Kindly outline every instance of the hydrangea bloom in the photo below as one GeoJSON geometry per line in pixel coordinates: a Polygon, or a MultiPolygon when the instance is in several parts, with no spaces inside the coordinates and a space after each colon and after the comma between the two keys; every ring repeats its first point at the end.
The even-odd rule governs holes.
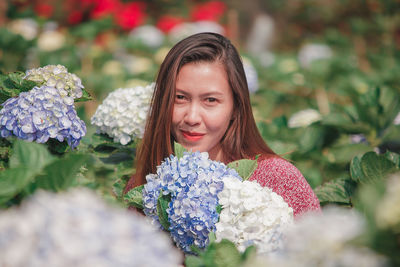
{"type": "Polygon", "coordinates": [[[388,178],[386,186],[386,192],[382,199],[379,203],[376,213],[376,220],[379,227],[384,228],[394,228],[396,232],[400,232],[400,205],[399,207],[400,199],[400,172],[392,175],[388,178]]]}
{"type": "Polygon", "coordinates": [[[258,90],[259,86],[258,81],[258,76],[257,71],[251,62],[251,61],[245,58],[243,58],[243,65],[246,77],[247,82],[248,84],[248,88],[250,93],[254,93],[258,90]]]}
{"type": "Polygon", "coordinates": [[[24,79],[34,81],[48,86],[55,87],[60,93],[61,97],[68,96],[75,98],[73,99],[82,97],[82,90],[84,87],[81,82],[80,78],[75,75],[68,72],[67,68],[61,65],[48,65],[44,67],[27,70],[24,79]]]}
{"type": "Polygon", "coordinates": [[[265,253],[274,251],[282,247],[282,233],[285,227],[289,225],[293,222],[293,209],[289,207],[282,197],[275,193],[269,187],[263,187],[255,181],[242,181],[228,177],[223,178],[224,188],[218,195],[219,199],[219,203],[222,207],[219,221],[216,225],[216,241],[227,239],[235,243],[239,250],[243,252],[248,245],[256,245],[258,253],[265,253]]]}
{"type": "Polygon", "coordinates": [[[65,193],[56,194],[43,191],[37,193],[20,207],[11,209],[0,213],[0,266],[79,266],[178,266],[181,262],[181,255],[172,244],[167,236],[150,225],[145,217],[107,206],[104,202],[91,191],[81,188],[65,193]]]}
{"type": "Polygon", "coordinates": [[[2,104],[3,108],[0,112],[0,136],[3,137],[14,135],[21,139],[43,143],[47,142],[49,138],[54,138],[61,142],[66,140],[73,149],[79,144],[80,140],[86,133],[86,126],[84,122],[79,119],[75,110],[73,98],[66,96],[62,97],[59,91],[53,87],[47,86],[40,87],[35,87],[31,90],[27,92],[22,92],[18,97],[9,99],[2,104]]]}
{"type": "Polygon", "coordinates": [[[365,228],[365,223],[361,215],[352,210],[329,207],[324,209],[324,213],[309,213],[304,215],[284,233],[285,235],[284,249],[279,253],[269,255],[264,258],[264,262],[262,266],[282,266],[286,267],[293,266],[305,267],[314,266],[340,266],[349,267],[355,265],[369,267],[385,266],[385,259],[364,247],[357,247],[349,242],[361,234],[365,228]]]}
{"type": "Polygon", "coordinates": [[[298,112],[294,114],[289,118],[288,123],[288,128],[306,127],[317,121],[320,121],[322,118],[321,114],[316,110],[312,109],[306,109],[298,112]]]}
{"type": "Polygon", "coordinates": [[[300,50],[298,55],[298,59],[300,63],[300,65],[304,68],[308,68],[310,67],[312,62],[317,60],[324,59],[328,59],[332,57],[333,53],[330,47],[326,45],[322,44],[305,44],[300,50]]]}
{"type": "Polygon", "coordinates": [[[97,109],[95,113],[91,119],[91,123],[97,127],[97,133],[104,133],[123,145],[125,145],[133,139],[137,137],[140,138],[143,136],[146,119],[149,108],[150,102],[154,89],[154,83],[145,87],[139,86],[132,88],[121,88],[109,94],[103,102],[97,109]]]}
{"type": "Polygon", "coordinates": [[[160,47],[161,46],[163,42],[165,37],[163,32],[154,26],[150,25],[144,25],[134,28],[129,34],[129,36],[134,40],[142,41],[141,42],[149,47],[154,48],[160,47]]]}
{"type": "Polygon", "coordinates": [[[144,187],[143,192],[144,211],[146,215],[151,217],[156,224],[158,220],[157,213],[157,201],[161,192],[165,195],[170,194],[171,200],[166,211],[168,215],[168,220],[170,224],[169,230],[173,239],[179,247],[186,252],[190,252],[190,246],[194,244],[198,247],[203,248],[208,244],[208,234],[214,230],[219,216],[217,212],[218,199],[217,195],[223,188],[223,177],[230,177],[241,180],[240,176],[234,170],[229,168],[224,164],[220,162],[210,160],[207,153],[194,152],[196,153],[187,153],[180,159],[172,155],[163,162],[157,169],[157,175],[151,174],[146,177],[147,182],[144,187]]]}

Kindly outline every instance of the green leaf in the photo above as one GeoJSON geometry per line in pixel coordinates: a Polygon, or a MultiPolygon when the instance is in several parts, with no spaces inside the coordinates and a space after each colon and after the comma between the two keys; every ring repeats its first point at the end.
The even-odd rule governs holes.
{"type": "Polygon", "coordinates": [[[247,247],[245,251],[243,252],[242,256],[242,260],[244,261],[249,259],[255,256],[256,254],[256,250],[257,250],[255,246],[253,245],[248,247],[247,247]]]}
{"type": "Polygon", "coordinates": [[[196,256],[189,255],[185,257],[185,266],[188,267],[203,267],[205,266],[204,262],[202,258],[197,256],[196,256]]]}
{"type": "Polygon", "coordinates": [[[121,200],[123,197],[123,193],[127,183],[130,177],[129,175],[123,175],[121,178],[114,182],[113,186],[112,188],[113,192],[117,198],[117,199],[121,200]]]}
{"type": "Polygon", "coordinates": [[[143,197],[142,193],[144,186],[145,185],[141,185],[134,188],[127,192],[123,197],[124,201],[130,206],[133,206],[140,209],[144,209],[143,201],[143,197]]]}
{"type": "Polygon", "coordinates": [[[10,168],[18,168],[22,166],[29,168],[34,174],[42,170],[41,169],[45,166],[51,162],[55,160],[55,157],[50,154],[47,150],[45,145],[24,141],[19,139],[15,141],[13,148],[13,152],[10,158],[10,168]]]}
{"type": "Polygon", "coordinates": [[[354,156],[350,163],[350,171],[351,179],[356,182],[358,182],[362,179],[363,175],[363,173],[361,167],[361,157],[359,156],[354,156]]]}
{"type": "Polygon", "coordinates": [[[54,191],[59,191],[64,190],[76,184],[76,180],[77,174],[81,167],[91,159],[91,156],[84,154],[67,154],[66,156],[55,161],[46,166],[43,171],[43,174],[39,175],[35,178],[38,187],[49,190],[54,191]]]}
{"type": "Polygon", "coordinates": [[[219,243],[215,243],[215,259],[214,257],[215,266],[220,267],[233,267],[237,266],[237,267],[241,266],[242,258],[240,253],[236,247],[231,241],[224,239],[219,243]]]}
{"type": "Polygon", "coordinates": [[[221,205],[217,205],[216,207],[216,211],[219,215],[220,214],[222,210],[222,206],[221,205]]]}
{"type": "Polygon", "coordinates": [[[235,169],[238,173],[243,179],[244,180],[248,180],[256,169],[257,167],[257,160],[242,159],[240,160],[234,161],[229,163],[227,166],[230,168],[235,169]]]}
{"type": "Polygon", "coordinates": [[[389,151],[387,151],[384,155],[385,157],[394,163],[397,168],[400,168],[400,155],[396,153],[389,151]]]}
{"type": "Polygon", "coordinates": [[[339,178],[325,183],[314,190],[321,204],[334,203],[347,204],[351,204],[351,198],[355,190],[356,186],[355,182],[348,178],[339,178]]]}
{"type": "Polygon", "coordinates": [[[78,98],[73,101],[78,102],[83,102],[91,100],[93,100],[92,96],[84,89],[82,89],[82,97],[78,98]]]}
{"type": "Polygon", "coordinates": [[[9,169],[3,170],[5,171],[0,172],[0,204],[3,204],[12,198],[17,194],[32,181],[34,177],[34,173],[30,169],[26,167],[20,166],[19,168],[9,169]]]}
{"type": "Polygon", "coordinates": [[[183,146],[176,142],[174,142],[174,148],[175,156],[179,159],[183,157],[185,151],[186,153],[187,151],[183,146]]]}
{"type": "Polygon", "coordinates": [[[163,195],[163,193],[161,190],[157,203],[157,212],[159,219],[160,223],[164,228],[164,229],[168,231],[170,225],[168,221],[168,215],[166,211],[166,210],[171,199],[171,198],[170,194],[166,195],[163,195]]]}
{"type": "Polygon", "coordinates": [[[328,161],[328,162],[338,164],[348,164],[352,159],[354,157],[360,154],[362,154],[372,150],[373,149],[369,146],[361,143],[357,144],[349,144],[341,146],[338,146],[332,147],[326,150],[326,153],[324,153],[324,157],[326,157],[328,161]]]}
{"type": "Polygon", "coordinates": [[[396,169],[396,165],[392,161],[388,159],[383,155],[379,155],[374,152],[369,152],[364,154],[361,160],[360,166],[363,174],[362,180],[360,182],[364,183],[369,182],[380,180],[385,178],[388,173],[392,172],[396,169]]]}

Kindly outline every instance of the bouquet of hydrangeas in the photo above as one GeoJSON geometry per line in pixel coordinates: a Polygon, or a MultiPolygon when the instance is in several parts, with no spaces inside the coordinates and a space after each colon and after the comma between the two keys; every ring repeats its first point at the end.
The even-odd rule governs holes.
{"type": "MultiPolygon", "coordinates": [[[[50,138],[56,139],[60,142],[66,141],[71,148],[75,148],[79,144],[80,140],[86,133],[86,125],[77,115],[74,105],[74,99],[82,97],[82,85],[80,80],[76,75],[68,73],[66,67],[59,65],[50,65],[45,67],[36,69],[28,70],[22,79],[33,81],[36,86],[32,88],[26,88],[19,92],[18,88],[10,88],[2,89],[6,92],[9,91],[18,96],[8,98],[2,105],[3,107],[0,112],[0,137],[16,136],[21,139],[29,141],[35,141],[38,143],[46,143],[50,138]]],[[[13,79],[15,80],[17,76],[14,74],[13,79]]]]}
{"type": "Polygon", "coordinates": [[[281,197],[267,188],[263,188],[256,182],[242,181],[248,179],[257,166],[256,160],[240,160],[227,165],[220,162],[209,159],[207,152],[183,152],[183,148],[176,144],[175,149],[176,156],[172,155],[157,167],[157,173],[146,175],[147,183],[143,186],[137,187],[128,192],[128,198],[131,204],[143,210],[145,214],[151,218],[153,223],[170,232],[172,238],[179,248],[186,252],[191,252],[193,245],[198,248],[205,248],[209,243],[209,235],[215,233],[217,242],[223,239],[229,239],[242,251],[250,245],[256,245],[259,252],[269,252],[279,248],[281,237],[281,228],[291,223],[293,219],[293,211],[281,197]]]}
{"type": "Polygon", "coordinates": [[[149,110],[150,102],[154,89],[154,83],[144,87],[140,86],[132,88],[121,88],[109,94],[103,102],[97,109],[95,113],[91,119],[91,123],[97,127],[97,133],[103,133],[114,139],[114,142],[118,142],[125,146],[127,144],[133,139],[137,137],[140,138],[143,136],[148,110],[149,110]]]}

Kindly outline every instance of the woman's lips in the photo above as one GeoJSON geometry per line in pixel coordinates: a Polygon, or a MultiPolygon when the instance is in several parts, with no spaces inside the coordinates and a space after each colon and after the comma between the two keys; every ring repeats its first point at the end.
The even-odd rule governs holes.
{"type": "Polygon", "coordinates": [[[197,141],[201,139],[205,134],[193,132],[181,131],[184,138],[189,141],[197,141]]]}

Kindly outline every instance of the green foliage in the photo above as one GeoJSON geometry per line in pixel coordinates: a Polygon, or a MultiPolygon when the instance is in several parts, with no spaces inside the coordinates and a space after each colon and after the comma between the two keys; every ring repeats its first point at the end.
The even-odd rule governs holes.
{"type": "Polygon", "coordinates": [[[76,178],[82,166],[89,162],[91,156],[87,155],[81,155],[77,153],[72,153],[60,158],[54,156],[50,154],[44,145],[24,141],[20,140],[16,140],[13,145],[12,154],[9,161],[10,167],[0,173],[0,182],[1,186],[0,197],[0,203],[3,207],[15,204],[28,195],[32,194],[36,190],[40,188],[53,191],[57,191],[64,190],[72,186],[77,186],[76,178]]]}
{"type": "Polygon", "coordinates": [[[21,72],[13,72],[6,74],[1,74],[0,72],[0,102],[2,103],[8,99],[8,98],[15,97],[19,95],[19,93],[24,92],[31,90],[34,86],[39,85],[35,82],[23,79],[25,73],[21,72]]]}
{"type": "Polygon", "coordinates": [[[239,252],[236,247],[231,241],[224,239],[217,243],[210,237],[210,243],[204,251],[196,249],[194,252],[198,255],[187,255],[185,259],[185,265],[188,267],[238,267],[242,266],[246,261],[255,255],[255,247],[253,246],[248,247],[243,253],[239,252]]]}
{"type": "Polygon", "coordinates": [[[243,179],[244,180],[248,180],[256,169],[257,167],[257,159],[253,160],[243,159],[241,160],[234,161],[226,165],[230,168],[235,169],[238,173],[243,179]]]}
{"type": "Polygon", "coordinates": [[[142,209],[144,208],[143,201],[142,193],[144,186],[145,185],[141,185],[141,186],[136,187],[127,192],[123,197],[124,201],[129,205],[127,206],[133,206],[137,208],[142,209]]]}
{"type": "Polygon", "coordinates": [[[187,151],[183,146],[176,142],[174,142],[174,150],[175,156],[179,159],[183,157],[185,151],[186,153],[187,151]]]}
{"type": "Polygon", "coordinates": [[[157,213],[160,223],[163,227],[165,230],[169,230],[170,223],[169,223],[168,219],[168,215],[166,211],[171,200],[171,196],[170,194],[166,195],[165,196],[161,190],[160,195],[157,201],[157,213]]]}

